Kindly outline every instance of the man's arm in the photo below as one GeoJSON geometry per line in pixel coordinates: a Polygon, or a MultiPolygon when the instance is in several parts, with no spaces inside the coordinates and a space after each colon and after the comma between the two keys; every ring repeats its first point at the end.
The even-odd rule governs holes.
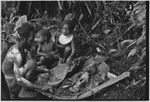
{"type": "Polygon", "coordinates": [[[26,64],[25,63],[24,67],[19,68],[18,66],[19,70],[19,72],[21,75],[22,76],[26,75],[27,73],[30,69],[30,68],[36,64],[36,61],[35,61],[31,59],[32,60],[28,60],[26,64]]]}
{"type": "Polygon", "coordinates": [[[40,86],[36,84],[34,84],[22,77],[22,75],[20,73],[18,65],[15,63],[14,64],[14,70],[13,70],[18,84],[21,84],[19,85],[31,88],[41,89],[41,86],[40,86]]]}

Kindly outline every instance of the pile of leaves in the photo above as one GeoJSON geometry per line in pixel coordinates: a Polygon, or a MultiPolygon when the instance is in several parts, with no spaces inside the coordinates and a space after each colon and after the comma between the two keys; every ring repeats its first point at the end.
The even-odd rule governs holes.
{"type": "MultiPolygon", "coordinates": [[[[119,75],[126,71],[130,71],[132,75],[128,79],[113,86],[109,89],[102,91],[103,95],[99,93],[91,97],[99,97],[101,99],[147,99],[146,92],[146,72],[147,74],[146,58],[146,2],[142,1],[68,1],[64,2],[62,1],[58,1],[58,8],[57,6],[58,13],[56,17],[49,17],[46,11],[41,14],[39,12],[35,12],[33,16],[29,20],[38,27],[50,29],[53,34],[56,30],[60,30],[61,23],[69,17],[70,13],[76,16],[77,24],[75,30],[76,36],[75,34],[76,44],[76,57],[86,56],[90,54],[97,54],[106,56],[109,59],[105,62],[110,66],[110,72],[115,73],[113,74],[119,75]],[[142,93],[138,93],[141,89],[142,93]],[[129,98],[128,93],[130,96],[129,98]]],[[[19,8],[19,2],[3,2],[2,10],[3,16],[1,17],[2,23],[1,29],[2,46],[2,50],[8,49],[11,45],[15,43],[15,41],[11,36],[13,35],[16,22],[20,16],[16,13],[19,8]]],[[[27,12],[31,12],[29,8],[27,12]]]]}
{"type": "MultiPolygon", "coordinates": [[[[44,73],[40,75],[42,76],[38,78],[41,78],[35,82],[41,85],[50,84],[51,82],[51,87],[48,91],[37,90],[41,93],[51,98],[58,99],[80,99],[79,96],[85,93],[109,80],[109,79],[106,74],[110,70],[108,65],[104,62],[105,60],[105,58],[97,55],[96,57],[90,56],[87,57],[89,58],[83,58],[78,60],[79,62],[80,63],[73,68],[71,72],[70,70],[66,76],[63,81],[59,82],[59,84],[54,84],[52,85],[52,78],[54,77],[53,74],[54,73],[44,73]],[[82,67],[80,66],[82,63],[82,67]]],[[[62,71],[56,75],[54,76],[60,75],[58,76],[65,77],[61,75],[62,71]]],[[[51,70],[56,69],[57,69],[57,67],[56,67],[51,70]]],[[[62,68],[58,67],[60,68],[58,69],[64,69],[62,68]]]]}

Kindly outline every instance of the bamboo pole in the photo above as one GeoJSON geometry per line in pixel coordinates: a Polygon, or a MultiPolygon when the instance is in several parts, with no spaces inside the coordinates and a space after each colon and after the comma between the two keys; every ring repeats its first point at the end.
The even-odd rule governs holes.
{"type": "Polygon", "coordinates": [[[118,76],[112,73],[108,72],[107,75],[109,78],[109,79],[113,79],[117,77],[118,76]]]}
{"type": "Polygon", "coordinates": [[[93,95],[99,91],[111,85],[116,83],[117,82],[126,78],[127,77],[129,77],[130,73],[131,72],[124,72],[124,73],[118,76],[111,80],[110,80],[103,84],[95,88],[94,88],[87,92],[77,97],[79,98],[76,99],[82,99],[90,96],[93,95]]]}

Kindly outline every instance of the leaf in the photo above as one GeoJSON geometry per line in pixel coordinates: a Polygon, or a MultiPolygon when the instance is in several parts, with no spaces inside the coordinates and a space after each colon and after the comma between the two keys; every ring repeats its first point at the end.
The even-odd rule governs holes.
{"type": "Polygon", "coordinates": [[[136,63],[131,66],[133,67],[130,67],[129,71],[131,71],[139,69],[139,62],[136,63]]]}
{"type": "Polygon", "coordinates": [[[119,57],[121,55],[121,51],[116,49],[111,49],[107,52],[112,56],[115,57],[119,57]]]}
{"type": "Polygon", "coordinates": [[[55,85],[63,81],[67,74],[68,70],[69,67],[65,64],[60,64],[58,65],[54,68],[51,70],[51,74],[52,74],[51,78],[48,82],[47,84],[51,85],[55,85]]]}
{"type": "Polygon", "coordinates": [[[98,68],[99,74],[107,74],[110,70],[109,66],[104,62],[102,62],[102,63],[98,65],[98,68]]]}
{"type": "Polygon", "coordinates": [[[103,32],[106,34],[107,34],[112,30],[108,29],[103,32]]]}
{"type": "Polygon", "coordinates": [[[144,2],[138,2],[135,6],[134,4],[134,8],[131,14],[131,19],[135,26],[140,26],[145,25],[146,11],[146,3],[144,2]]]}
{"type": "Polygon", "coordinates": [[[117,50],[115,49],[110,49],[108,52],[109,54],[117,52],[117,50]]]}
{"type": "Polygon", "coordinates": [[[136,40],[134,40],[129,46],[128,44],[128,48],[135,44],[136,42],[136,40]]]}
{"type": "Polygon", "coordinates": [[[98,44],[98,47],[104,50],[105,48],[102,44],[98,44]]]}
{"type": "Polygon", "coordinates": [[[79,18],[79,22],[83,17],[85,15],[81,14],[80,14],[79,18]]]}
{"type": "Polygon", "coordinates": [[[67,20],[69,20],[73,18],[73,15],[74,14],[70,13],[66,15],[64,19],[67,20]]]}
{"type": "Polygon", "coordinates": [[[92,15],[91,11],[87,3],[85,3],[85,4],[90,15],[92,15]]]}
{"type": "Polygon", "coordinates": [[[137,48],[133,48],[135,49],[132,49],[128,55],[127,59],[128,58],[131,56],[134,56],[136,54],[137,50],[137,48]]]}
{"type": "Polygon", "coordinates": [[[101,49],[98,47],[96,47],[97,52],[101,52],[102,53],[101,49]]]}
{"type": "Polygon", "coordinates": [[[108,58],[108,57],[97,55],[96,55],[93,61],[96,63],[101,63],[107,60],[108,58]]]}
{"type": "Polygon", "coordinates": [[[134,40],[127,39],[129,40],[125,40],[120,43],[121,46],[125,46],[124,45],[129,43],[129,44],[133,42],[134,40]]]}
{"type": "Polygon", "coordinates": [[[141,51],[142,53],[141,57],[140,55],[140,60],[142,60],[146,55],[146,50],[144,50],[145,48],[141,51]]]}
{"type": "Polygon", "coordinates": [[[136,43],[138,45],[143,41],[145,40],[145,35],[143,33],[138,39],[136,43]]]}
{"type": "Polygon", "coordinates": [[[142,52],[142,53],[146,51],[146,47],[144,47],[141,52],[142,52]]]}

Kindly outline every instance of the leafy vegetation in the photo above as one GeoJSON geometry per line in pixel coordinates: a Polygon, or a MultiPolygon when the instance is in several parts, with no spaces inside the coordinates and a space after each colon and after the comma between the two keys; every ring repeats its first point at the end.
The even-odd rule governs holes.
{"type": "MultiPolygon", "coordinates": [[[[85,56],[89,54],[97,53],[97,54],[106,56],[109,58],[106,62],[110,67],[110,71],[118,75],[126,71],[131,71],[131,76],[123,82],[122,81],[111,87],[111,89],[108,88],[99,93],[92,97],[100,99],[147,99],[146,92],[146,85],[147,81],[146,72],[147,74],[146,58],[147,54],[146,53],[147,48],[146,47],[146,2],[142,1],[66,1],[68,2],[57,1],[58,5],[53,9],[58,11],[55,17],[51,17],[47,12],[49,11],[41,12],[36,8],[35,12],[30,10],[34,2],[29,2],[27,5],[28,9],[27,10],[27,14],[23,14],[28,16],[28,12],[34,12],[33,15],[27,19],[36,25],[36,26],[51,29],[51,32],[53,32],[60,29],[61,24],[64,20],[69,18],[70,13],[74,14],[78,23],[75,30],[76,34],[76,40],[77,38],[76,44],[77,46],[76,57],[85,56]],[[81,48],[85,45],[85,51],[81,48]]],[[[16,22],[21,15],[18,14],[20,7],[19,5],[24,2],[4,1],[0,3],[2,3],[2,10],[1,23],[2,21],[1,32],[2,50],[7,49],[5,44],[10,44],[7,46],[11,46],[15,42],[12,38],[16,22]]]]}

